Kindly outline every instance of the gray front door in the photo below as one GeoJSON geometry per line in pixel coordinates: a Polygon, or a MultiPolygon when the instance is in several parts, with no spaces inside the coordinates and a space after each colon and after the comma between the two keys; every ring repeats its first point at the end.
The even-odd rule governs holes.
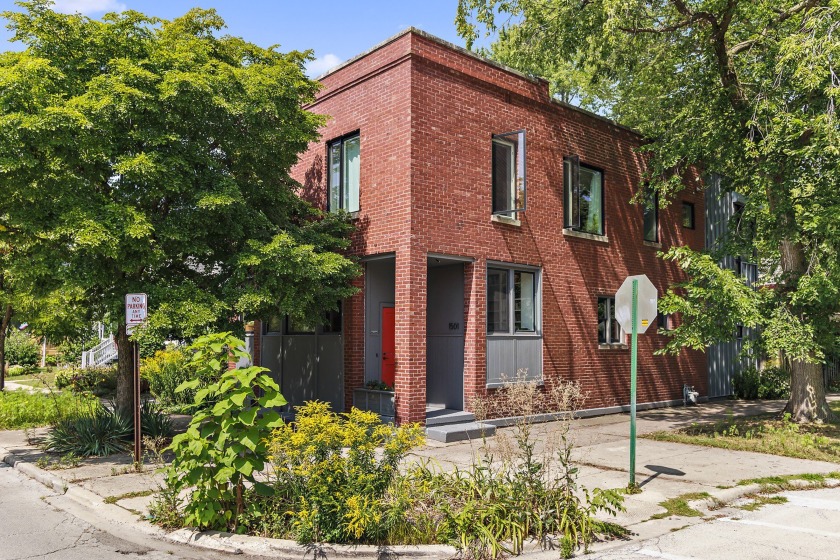
{"type": "Polygon", "coordinates": [[[427,380],[426,392],[428,404],[442,406],[449,409],[462,410],[464,405],[463,397],[464,342],[464,263],[455,263],[429,267],[427,285],[427,354],[426,358],[427,380]]]}

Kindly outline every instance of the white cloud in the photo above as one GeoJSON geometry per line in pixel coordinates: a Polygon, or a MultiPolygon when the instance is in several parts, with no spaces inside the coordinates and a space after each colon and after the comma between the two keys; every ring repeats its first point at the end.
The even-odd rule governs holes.
{"type": "Polygon", "coordinates": [[[328,53],[321,57],[319,57],[306,63],[305,70],[307,75],[314,78],[320,76],[343,62],[339,57],[332,53],[328,53]]]}
{"type": "Polygon", "coordinates": [[[116,0],[55,0],[53,8],[55,11],[65,13],[81,13],[87,15],[104,12],[120,12],[126,10],[127,6],[116,0]]]}

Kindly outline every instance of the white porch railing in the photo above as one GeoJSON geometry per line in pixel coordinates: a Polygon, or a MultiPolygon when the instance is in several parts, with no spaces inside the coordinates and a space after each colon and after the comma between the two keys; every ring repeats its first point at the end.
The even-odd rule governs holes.
{"type": "Polygon", "coordinates": [[[110,337],[103,340],[98,344],[89,350],[82,352],[82,367],[84,368],[101,366],[109,363],[113,361],[117,358],[117,346],[113,337],[110,337]]]}

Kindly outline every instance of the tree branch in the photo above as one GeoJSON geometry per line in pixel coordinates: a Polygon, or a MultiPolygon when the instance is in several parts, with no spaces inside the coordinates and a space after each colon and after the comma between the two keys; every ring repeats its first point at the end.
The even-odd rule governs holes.
{"type": "Polygon", "coordinates": [[[817,5],[820,0],[804,0],[782,12],[775,18],[755,37],[737,44],[732,47],[729,51],[729,56],[733,56],[750,48],[767,36],[770,30],[781,23],[801,12],[809,10],[817,5]]]}

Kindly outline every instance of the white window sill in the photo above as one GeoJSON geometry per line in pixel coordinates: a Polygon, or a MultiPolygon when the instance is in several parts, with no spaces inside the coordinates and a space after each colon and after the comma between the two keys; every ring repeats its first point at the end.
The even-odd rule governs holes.
{"type": "Polygon", "coordinates": [[[583,232],[567,228],[562,229],[564,236],[582,238],[605,243],[609,243],[609,238],[605,235],[600,235],[583,232]]]}
{"type": "Polygon", "coordinates": [[[605,344],[603,343],[599,343],[598,348],[600,350],[625,350],[629,348],[628,344],[616,343],[605,344]]]}
{"type": "Polygon", "coordinates": [[[498,382],[494,382],[486,383],[486,389],[497,389],[519,384],[525,384],[532,383],[540,387],[544,386],[544,382],[541,376],[540,378],[519,380],[519,381],[514,380],[510,381],[498,382]]]}
{"type": "Polygon", "coordinates": [[[643,240],[643,245],[649,247],[650,247],[662,250],[662,244],[658,242],[653,242],[645,240],[643,240]]]}
{"type": "Polygon", "coordinates": [[[521,226],[521,221],[515,218],[510,217],[499,214],[491,214],[491,222],[494,222],[518,227],[521,226]]]}

